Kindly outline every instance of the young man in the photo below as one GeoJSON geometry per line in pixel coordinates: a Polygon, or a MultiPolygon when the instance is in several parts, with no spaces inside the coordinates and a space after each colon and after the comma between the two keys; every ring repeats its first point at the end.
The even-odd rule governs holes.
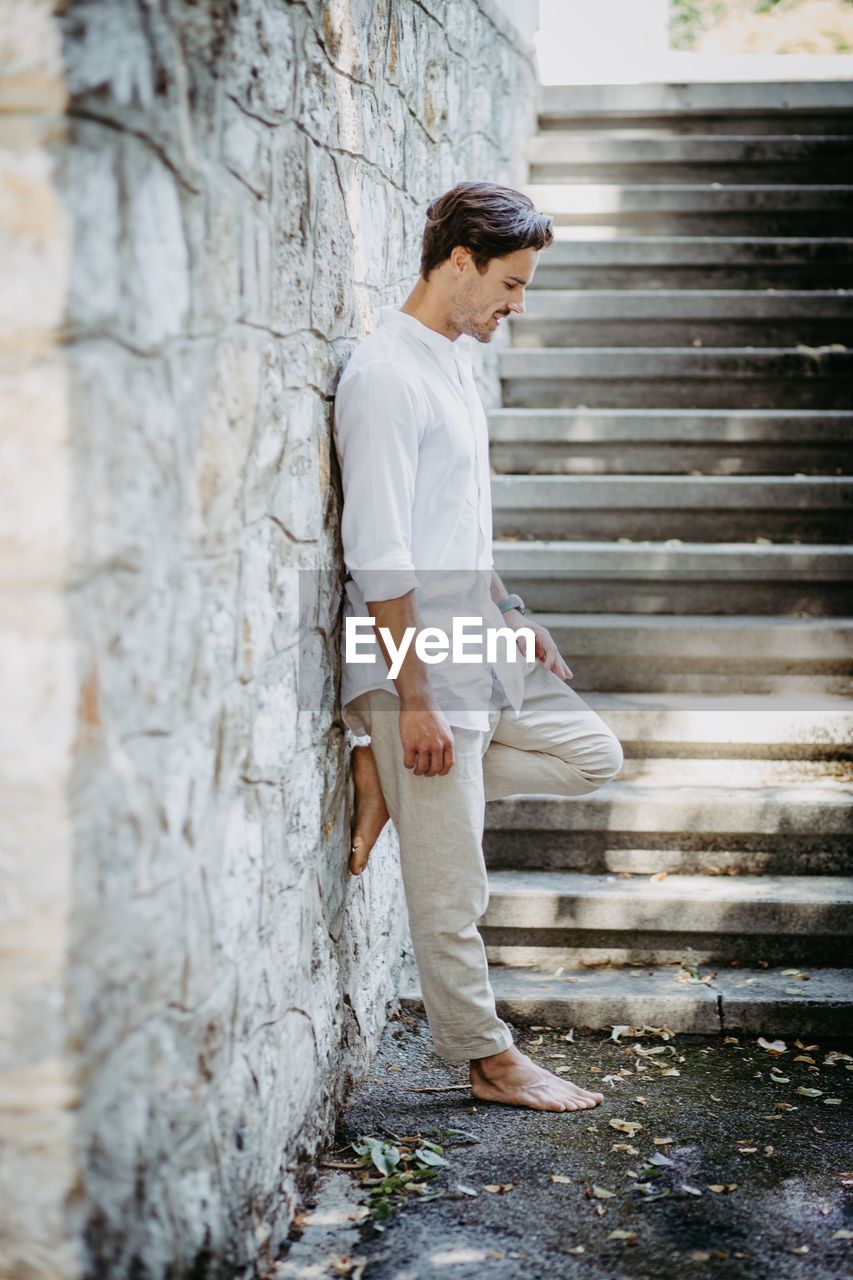
{"type": "Polygon", "coordinates": [[[389,815],[397,828],[411,932],[424,1002],[436,1050],[450,1061],[469,1061],[472,1090],[476,1098],[554,1111],[587,1109],[603,1101],[603,1094],[589,1091],[534,1064],[514,1047],[509,1029],[496,1013],[483,944],[476,926],[489,901],[482,845],[485,800],[521,793],[589,794],[619,773],[622,748],[608,727],[565,682],[572,675],[547,629],[526,617],[521,597],[509,595],[493,567],[487,424],[471,368],[472,339],[487,344],[507,316],[524,312],[524,290],[533,278],[540,250],[553,242],[551,222],[519,191],[493,184],[465,182],[433,201],[427,211],[419,279],[402,306],[382,306],[378,328],[358,346],[342,376],[335,403],[335,438],[343,480],[342,542],[347,571],[345,617],[375,628],[384,663],[344,662],[341,699],[344,722],[357,734],[370,734],[370,744],[354,747],[355,810],[350,870],[359,875],[389,815]],[[411,643],[391,679],[393,657],[403,653],[406,629],[451,616],[481,616],[486,625],[515,629],[533,631],[536,658],[512,663],[505,649],[491,661],[446,668],[420,657],[411,643]]]}

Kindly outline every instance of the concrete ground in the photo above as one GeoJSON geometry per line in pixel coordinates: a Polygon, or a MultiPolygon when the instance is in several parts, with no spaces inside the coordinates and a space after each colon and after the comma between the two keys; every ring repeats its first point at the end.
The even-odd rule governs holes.
{"type": "Polygon", "coordinates": [[[432,1053],[425,1022],[402,1011],[390,1022],[370,1077],[351,1092],[328,1164],[353,1162],[348,1144],[364,1136],[388,1139],[419,1134],[430,1140],[456,1127],[478,1141],[444,1148],[448,1163],[430,1186],[444,1194],[427,1202],[411,1195],[377,1230],[367,1208],[370,1190],[351,1171],[329,1167],[322,1173],[270,1280],[309,1280],[330,1275],[379,1280],[533,1280],[548,1277],[618,1280],[735,1277],[739,1280],[839,1280],[853,1274],[853,1155],[848,1117],[853,1083],[853,1044],[785,1040],[785,1052],[768,1050],[753,1033],[738,1037],[666,1036],[666,1028],[595,1032],[564,1028],[519,1031],[518,1044],[551,1069],[564,1068],[573,1081],[605,1092],[605,1101],[593,1111],[548,1115],[475,1102],[467,1091],[418,1092],[428,1087],[465,1082],[466,1070],[446,1065],[432,1053]]]}

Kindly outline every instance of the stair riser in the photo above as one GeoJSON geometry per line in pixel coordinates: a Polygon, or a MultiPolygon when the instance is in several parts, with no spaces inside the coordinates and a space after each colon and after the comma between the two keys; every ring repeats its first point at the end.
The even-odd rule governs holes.
{"type": "Polygon", "coordinates": [[[853,347],[853,317],[838,318],[809,316],[774,319],[753,318],[737,320],[730,318],[703,320],[675,316],[669,319],[642,317],[627,319],[540,320],[526,317],[518,323],[511,323],[511,340],[514,348],[567,347],[636,346],[639,338],[643,346],[670,347],[700,345],[707,347],[795,347],[799,342],[816,346],[837,343],[853,347]]]}
{"type": "Polygon", "coordinates": [[[782,111],[751,114],[734,111],[724,111],[719,113],[618,113],[592,114],[544,112],[538,116],[538,130],[545,135],[556,131],[599,132],[605,135],[615,130],[660,130],[673,137],[691,137],[691,135],[742,136],[768,135],[777,137],[834,136],[853,133],[853,112],[793,112],[782,111]]]}
{"type": "Polygon", "coordinates": [[[578,693],[600,691],[680,693],[727,695],[737,694],[792,696],[822,695],[853,696],[853,673],[846,664],[795,663],[790,661],[780,670],[773,670],[780,664],[770,663],[740,670],[721,659],[703,663],[693,660],[631,658],[625,655],[573,655],[570,642],[556,640],[574,673],[571,685],[578,693]]]}
{"type": "MultiPolygon", "coordinates": [[[[533,993],[517,998],[497,998],[498,1015],[517,1025],[538,1025],[608,1031],[618,1025],[668,1027],[677,1034],[703,1034],[749,1032],[771,1037],[848,1038],[852,1009],[848,1001],[823,1006],[805,996],[780,1002],[758,995],[751,1001],[722,1002],[722,1018],[715,998],[692,1001],[682,999],[676,982],[666,984],[675,995],[659,990],[643,992],[640,979],[635,979],[638,989],[635,995],[610,997],[567,984],[565,996],[559,999],[533,993]]],[[[688,988],[688,994],[696,994],[696,985],[688,988]]],[[[419,1002],[404,1002],[422,1008],[419,1002]]]]}
{"type": "MultiPolygon", "coordinates": [[[[596,613],[600,612],[735,615],[745,613],[767,615],[804,613],[809,616],[846,616],[853,612],[853,584],[842,582],[816,582],[812,580],[771,581],[760,578],[739,580],[733,577],[727,581],[667,581],[663,576],[656,581],[642,581],[636,577],[602,581],[589,577],[562,581],[550,576],[536,577],[526,572],[523,586],[513,585],[519,590],[531,611],[596,613]]],[[[507,573],[497,563],[498,572],[507,573]]]]}
{"type": "Polygon", "coordinates": [[[692,378],[686,374],[678,378],[619,378],[615,375],[609,379],[510,376],[502,378],[504,407],[575,408],[581,405],[592,408],[770,408],[847,409],[853,402],[853,377],[799,379],[795,375],[733,379],[722,372],[717,378],[692,378]]]}
{"type": "Polygon", "coordinates": [[[594,162],[586,161],[568,162],[553,161],[530,163],[528,182],[553,184],[636,185],[640,184],[693,185],[716,183],[728,185],[832,185],[843,181],[852,164],[849,156],[823,159],[728,162],[679,161],[594,162]]]}
{"type": "Polygon", "coordinates": [[[851,207],[824,210],[800,209],[723,208],[692,211],[662,208],[639,211],[626,207],[614,210],[566,212],[543,206],[543,211],[551,215],[556,226],[568,228],[603,228],[620,232],[626,236],[695,236],[699,235],[784,237],[807,236],[842,236],[850,233],[851,207]]]}
{"type": "Polygon", "coordinates": [[[493,515],[495,536],[555,540],[612,540],[620,538],[664,540],[677,537],[685,541],[718,542],[751,542],[757,537],[765,537],[777,542],[844,543],[851,525],[850,508],[818,510],[744,509],[727,507],[703,509],[692,508],[540,509],[518,507],[495,509],[493,515]]]}
{"type": "Polygon", "coordinates": [[[717,444],[697,445],[668,443],[657,446],[624,442],[565,442],[537,441],[506,444],[493,441],[490,450],[491,465],[499,474],[610,475],[686,474],[695,470],[707,475],[773,475],[798,473],[817,476],[853,473],[853,449],[846,440],[813,446],[775,444],[759,445],[717,444]]]}
{"type": "Polygon", "coordinates": [[[687,831],[681,834],[644,832],[582,831],[488,830],[483,838],[487,865],[494,869],[561,870],[649,876],[665,870],[668,874],[737,875],[845,875],[849,869],[852,834],[820,839],[805,836],[777,835],[775,848],[768,837],[712,837],[701,847],[702,833],[687,831]]]}
{"type": "Polygon", "coordinates": [[[563,266],[548,263],[548,251],[544,251],[533,281],[529,288],[528,297],[541,290],[568,289],[746,289],[809,290],[853,287],[853,263],[809,264],[805,265],[760,263],[750,266],[703,265],[689,266],[677,264],[668,267],[663,264],[644,266],[615,265],[563,266]]]}
{"type": "Polygon", "coordinates": [[[817,936],[796,931],[788,921],[780,921],[774,930],[765,934],[745,920],[741,932],[715,934],[709,931],[700,934],[693,930],[655,932],[632,928],[629,936],[618,931],[596,930],[520,930],[502,929],[484,925],[480,927],[490,963],[518,967],[534,966],[551,973],[561,966],[572,967],[607,961],[620,964],[636,962],[651,965],[678,962],[689,947],[697,954],[699,964],[756,963],[758,958],[770,964],[844,966],[850,962],[849,925],[834,936],[817,936]]]}

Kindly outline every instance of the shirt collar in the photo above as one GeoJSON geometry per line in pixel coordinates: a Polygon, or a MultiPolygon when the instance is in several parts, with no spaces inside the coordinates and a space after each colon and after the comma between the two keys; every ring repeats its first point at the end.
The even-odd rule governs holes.
{"type": "Polygon", "coordinates": [[[468,364],[471,360],[470,347],[471,340],[469,335],[461,334],[456,340],[452,340],[426,325],[415,317],[400,310],[400,304],[391,304],[380,307],[378,324],[392,324],[410,333],[412,337],[431,349],[443,363],[453,365],[457,356],[468,364]]]}

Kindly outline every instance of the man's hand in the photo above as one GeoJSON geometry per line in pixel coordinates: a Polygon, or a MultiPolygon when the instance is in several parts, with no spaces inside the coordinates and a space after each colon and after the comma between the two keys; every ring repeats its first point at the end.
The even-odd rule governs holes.
{"type": "MultiPolygon", "coordinates": [[[[562,657],[556,643],[547,628],[527,617],[515,609],[510,609],[504,616],[505,621],[509,620],[514,629],[525,627],[533,631],[535,639],[535,657],[541,661],[546,668],[553,671],[562,680],[572,678],[573,673],[562,657]]],[[[522,655],[526,652],[524,637],[519,636],[517,642],[522,655]]]]}
{"type": "Polygon", "coordinates": [[[404,767],[411,768],[416,776],[446,776],[455,762],[453,737],[451,728],[445,717],[432,699],[405,700],[401,699],[399,728],[404,754],[404,767]]]}

